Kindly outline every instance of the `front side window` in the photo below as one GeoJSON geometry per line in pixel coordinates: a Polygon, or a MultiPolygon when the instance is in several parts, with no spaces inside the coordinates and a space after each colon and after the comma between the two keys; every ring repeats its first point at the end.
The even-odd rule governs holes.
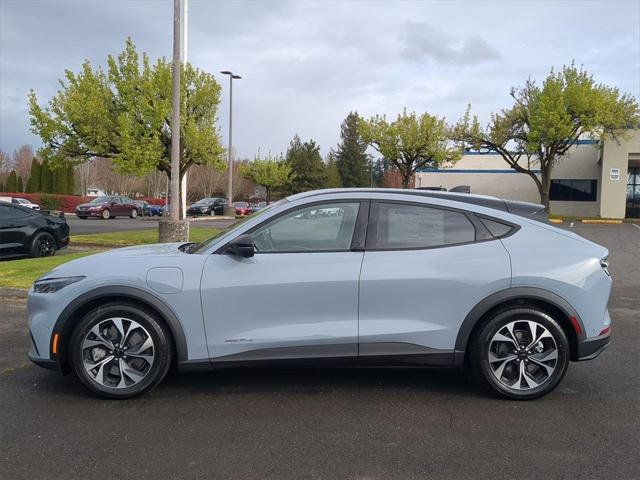
{"type": "Polygon", "coordinates": [[[315,251],[346,251],[350,250],[360,203],[355,203],[342,203],[315,205],[290,211],[260,227],[251,233],[258,253],[310,252],[315,251]]]}
{"type": "Polygon", "coordinates": [[[463,213],[436,208],[405,204],[385,203],[380,203],[378,207],[377,223],[371,226],[367,239],[367,248],[378,249],[413,249],[439,247],[475,241],[475,228],[469,219],[463,213]]]}

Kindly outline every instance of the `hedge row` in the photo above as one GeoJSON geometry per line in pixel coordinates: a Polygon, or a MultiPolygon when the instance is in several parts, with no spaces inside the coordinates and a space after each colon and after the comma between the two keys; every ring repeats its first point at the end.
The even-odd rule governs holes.
{"type": "MultiPolygon", "coordinates": [[[[61,210],[66,213],[74,213],[76,208],[79,204],[91,202],[96,197],[86,197],[74,195],[47,194],[39,193],[18,193],[0,192],[0,196],[24,198],[41,206],[42,210],[61,210]]],[[[155,205],[165,205],[164,199],[142,197],[135,200],[144,200],[155,205]]]]}

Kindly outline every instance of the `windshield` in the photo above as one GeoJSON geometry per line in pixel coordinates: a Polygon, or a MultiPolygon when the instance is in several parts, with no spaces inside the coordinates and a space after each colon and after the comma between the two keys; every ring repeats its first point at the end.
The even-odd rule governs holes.
{"type": "Polygon", "coordinates": [[[233,204],[235,207],[239,207],[243,208],[248,206],[249,205],[245,202],[236,202],[233,204]]]}
{"type": "Polygon", "coordinates": [[[249,220],[251,220],[263,215],[273,208],[287,201],[283,199],[269,205],[265,208],[248,216],[238,220],[233,226],[226,230],[222,230],[212,237],[204,241],[194,245],[193,247],[189,249],[187,253],[199,253],[207,249],[209,245],[215,242],[216,240],[224,235],[229,234],[239,229],[243,224],[249,220]]]}
{"type": "Polygon", "coordinates": [[[102,196],[104,197],[98,197],[91,201],[90,203],[94,204],[95,203],[104,203],[109,202],[109,198],[111,197],[102,196]]]}

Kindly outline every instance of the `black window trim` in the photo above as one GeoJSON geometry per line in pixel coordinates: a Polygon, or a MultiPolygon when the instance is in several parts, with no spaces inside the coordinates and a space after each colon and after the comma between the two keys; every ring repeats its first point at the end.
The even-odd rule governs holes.
{"type": "MultiPolygon", "coordinates": [[[[266,224],[271,222],[296,210],[300,210],[321,205],[330,205],[344,203],[358,203],[359,205],[350,247],[347,249],[300,250],[291,251],[255,252],[256,255],[290,254],[338,253],[355,252],[362,252],[365,250],[366,238],[368,229],[367,224],[370,214],[370,208],[371,200],[355,198],[353,199],[342,199],[324,200],[293,206],[273,216],[268,218],[246,231],[239,235],[249,234],[250,235],[266,224]]],[[[229,244],[238,237],[236,236],[217,249],[213,254],[229,254],[228,250],[229,244]]]]}
{"type": "Polygon", "coordinates": [[[492,217],[484,215],[487,218],[516,227],[509,234],[499,237],[494,237],[488,230],[475,216],[484,216],[466,210],[428,203],[381,199],[371,201],[370,211],[367,232],[367,239],[365,251],[370,252],[379,251],[383,252],[396,251],[426,250],[455,247],[497,240],[513,234],[520,228],[519,225],[499,219],[493,219],[492,217]],[[405,247],[379,248],[372,245],[373,239],[376,238],[379,214],[379,203],[393,204],[397,204],[444,210],[450,211],[463,214],[471,223],[475,231],[474,240],[466,242],[442,245],[419,247],[405,247]]]}
{"type": "Polygon", "coordinates": [[[498,218],[493,217],[488,215],[480,214],[474,214],[479,219],[480,223],[482,219],[488,220],[503,224],[512,228],[509,231],[502,235],[498,236],[493,236],[487,227],[483,224],[483,228],[485,228],[492,239],[502,239],[507,238],[515,234],[519,229],[520,231],[521,226],[512,222],[498,218]]]}

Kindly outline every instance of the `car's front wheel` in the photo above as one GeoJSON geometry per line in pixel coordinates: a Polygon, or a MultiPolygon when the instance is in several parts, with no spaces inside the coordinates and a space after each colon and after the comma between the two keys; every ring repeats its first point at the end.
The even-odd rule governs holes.
{"type": "Polygon", "coordinates": [[[111,218],[112,217],[111,213],[109,209],[104,209],[101,215],[103,219],[105,219],[106,220],[111,218]]]}
{"type": "Polygon", "coordinates": [[[562,328],[554,318],[539,309],[533,308],[514,308],[495,313],[480,329],[473,340],[471,353],[473,366],[481,382],[491,390],[505,397],[522,400],[537,398],[550,392],[559,384],[566,372],[570,355],[568,339],[562,328]]]}
{"type": "Polygon", "coordinates": [[[139,395],[157,386],[165,376],[169,368],[171,360],[171,352],[169,334],[163,324],[152,312],[133,304],[108,303],[93,310],[82,318],[72,334],[69,346],[72,367],[78,377],[87,388],[95,393],[108,398],[127,398],[139,395]]]}

